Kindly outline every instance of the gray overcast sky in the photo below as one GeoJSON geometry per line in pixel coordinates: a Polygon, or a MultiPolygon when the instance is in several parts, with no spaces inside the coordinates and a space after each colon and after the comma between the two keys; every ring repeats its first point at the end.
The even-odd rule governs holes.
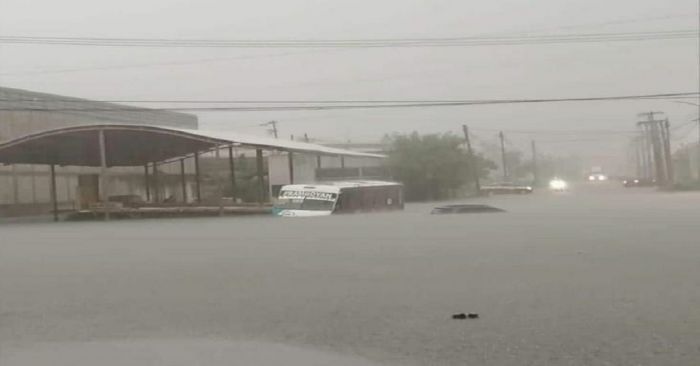
{"type": "MultiPolygon", "coordinates": [[[[95,99],[460,99],[567,97],[698,91],[698,41],[693,39],[616,43],[427,48],[353,49],[153,49],[18,45],[0,45],[0,85],[95,99]]],[[[555,33],[689,29],[698,27],[698,0],[498,0],[486,1],[408,0],[336,1],[320,0],[236,1],[132,0],[110,1],[78,0],[46,1],[0,0],[0,35],[257,39],[282,38],[363,38],[467,36],[488,34],[555,33]]],[[[382,110],[218,113],[199,113],[203,128],[237,129],[249,133],[264,133],[264,129],[255,125],[271,119],[279,120],[282,135],[308,133],[312,136],[329,140],[376,140],[389,131],[458,132],[461,124],[467,122],[483,140],[491,140],[496,133],[486,129],[522,130],[533,129],[632,129],[638,111],[662,110],[678,125],[698,116],[694,107],[666,101],[635,101],[382,110]]],[[[602,160],[623,150],[627,140],[612,134],[597,141],[565,141],[586,136],[538,135],[542,151],[586,154],[602,160]]],[[[510,133],[512,144],[524,147],[531,137],[510,133]]]]}

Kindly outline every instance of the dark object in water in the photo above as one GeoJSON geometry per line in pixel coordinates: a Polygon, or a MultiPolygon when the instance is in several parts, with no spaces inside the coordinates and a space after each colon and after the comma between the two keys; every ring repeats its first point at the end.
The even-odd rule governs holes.
{"type": "Polygon", "coordinates": [[[498,208],[486,205],[478,204],[457,204],[455,205],[448,205],[436,207],[431,211],[431,214],[443,214],[466,213],[485,213],[502,212],[506,211],[498,208]]]}
{"type": "Polygon", "coordinates": [[[452,315],[452,319],[464,320],[465,319],[475,319],[479,318],[479,314],[475,313],[466,313],[468,314],[462,313],[458,313],[460,314],[456,314],[452,315]]]}

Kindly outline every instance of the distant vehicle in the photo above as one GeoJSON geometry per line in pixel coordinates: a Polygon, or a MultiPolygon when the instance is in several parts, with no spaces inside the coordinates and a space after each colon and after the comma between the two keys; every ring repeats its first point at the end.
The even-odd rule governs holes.
{"type": "Polygon", "coordinates": [[[504,210],[494,207],[486,205],[476,204],[457,204],[453,205],[448,205],[436,207],[431,211],[431,214],[450,214],[473,213],[486,213],[501,212],[505,212],[504,210]]]}
{"type": "Polygon", "coordinates": [[[402,210],[404,206],[403,195],[403,187],[400,183],[380,181],[349,181],[345,182],[325,182],[321,184],[308,184],[286,185],[281,188],[278,198],[273,207],[273,214],[279,216],[294,217],[324,216],[333,214],[393,210],[402,210]]]}
{"type": "Polygon", "coordinates": [[[549,188],[554,191],[558,192],[562,192],[567,190],[568,186],[567,182],[562,179],[558,178],[553,178],[549,183],[549,188]]]}
{"type": "Polygon", "coordinates": [[[623,186],[628,188],[633,187],[648,187],[656,185],[656,181],[654,179],[636,178],[627,178],[623,180],[623,186]]]}
{"type": "Polygon", "coordinates": [[[489,185],[485,185],[481,187],[481,192],[485,194],[525,194],[532,193],[533,189],[531,186],[518,184],[511,182],[503,182],[489,185]]]}
{"type": "Polygon", "coordinates": [[[588,175],[587,180],[593,182],[602,181],[606,181],[608,180],[608,176],[602,173],[592,173],[588,175]]]}

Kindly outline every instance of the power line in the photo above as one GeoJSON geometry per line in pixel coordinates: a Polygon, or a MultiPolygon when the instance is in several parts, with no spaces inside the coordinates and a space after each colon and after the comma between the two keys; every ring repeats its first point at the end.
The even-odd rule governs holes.
{"type": "MultiPolygon", "coordinates": [[[[406,104],[441,103],[439,104],[470,103],[498,102],[507,101],[521,101],[520,99],[510,99],[500,100],[496,99],[482,100],[448,99],[358,99],[349,100],[347,99],[305,100],[247,100],[227,99],[195,100],[179,99],[175,100],[159,99],[96,99],[92,100],[84,99],[54,98],[41,99],[39,98],[0,98],[0,102],[49,102],[72,103],[139,103],[154,104],[158,103],[167,104],[387,104],[391,103],[406,104]]],[[[700,97],[700,92],[685,92],[681,93],[674,93],[639,95],[584,98],[572,98],[575,99],[674,99],[681,98],[685,96],[696,98],[700,97]]],[[[559,99],[522,99],[522,101],[565,101],[570,100],[565,98],[559,99]]]]}
{"type": "Polygon", "coordinates": [[[258,55],[247,55],[231,57],[213,58],[208,58],[196,60],[184,61],[177,61],[150,63],[142,63],[87,67],[77,68],[68,68],[48,70],[39,70],[23,72],[0,73],[0,76],[21,76],[38,75],[53,74],[70,73],[86,71],[94,71],[117,70],[148,67],[170,66],[196,65],[200,64],[253,59],[275,57],[282,57],[298,55],[303,55],[322,52],[324,53],[333,52],[332,50],[326,50],[322,51],[316,50],[305,50],[307,51],[289,52],[281,52],[258,55]]]}
{"type": "MultiPolygon", "coordinates": [[[[540,134],[549,135],[565,135],[563,136],[572,135],[586,134],[597,135],[599,134],[604,135],[609,135],[620,134],[624,135],[631,134],[636,134],[639,132],[635,130],[574,130],[534,129],[521,130],[508,130],[508,134],[516,134],[531,135],[535,134],[540,135],[540,134]]],[[[500,131],[499,129],[481,128],[472,128],[473,130],[495,132],[500,131]]]]}
{"type": "Polygon", "coordinates": [[[678,92],[676,93],[668,93],[633,95],[593,97],[541,99],[476,99],[472,100],[466,99],[326,99],[320,100],[308,99],[304,100],[280,99],[272,100],[234,99],[212,99],[208,100],[196,99],[99,99],[55,98],[0,98],[0,102],[49,102],[72,103],[140,103],[193,104],[388,104],[392,103],[405,104],[429,104],[436,103],[440,104],[471,103],[479,104],[509,102],[542,102],[565,101],[607,100],[616,99],[675,99],[687,97],[700,98],[700,92],[678,92]]]}
{"type": "MultiPolygon", "coordinates": [[[[149,108],[121,106],[117,105],[106,107],[52,107],[32,106],[0,107],[0,110],[11,111],[125,111],[145,112],[160,111],[183,111],[232,112],[261,111],[282,111],[356,109],[402,108],[446,107],[480,105],[515,104],[574,102],[607,101],[634,100],[644,99],[671,98],[689,95],[699,95],[699,92],[684,92],[682,93],[672,93],[637,95],[593,97],[534,99],[513,99],[471,100],[437,101],[394,101],[390,102],[362,101],[256,101],[248,101],[249,104],[271,104],[259,106],[217,106],[195,107],[149,108]]],[[[246,103],[242,101],[229,101],[226,103],[246,103]]],[[[71,101],[78,103],[87,103],[91,101],[71,101]]]]}
{"type": "Polygon", "coordinates": [[[538,143],[544,143],[548,144],[561,143],[584,142],[603,142],[601,138],[616,139],[618,142],[620,137],[616,136],[602,136],[604,137],[588,138],[568,139],[546,140],[537,140],[538,143]]]}
{"type": "Polygon", "coordinates": [[[75,37],[17,36],[0,36],[0,43],[11,44],[115,47],[151,47],[162,48],[166,47],[227,48],[344,48],[403,47],[429,47],[511,45],[603,42],[616,42],[698,38],[698,29],[681,29],[679,30],[632,32],[582,33],[550,35],[481,36],[474,36],[431,38],[387,38],[365,39],[239,39],[177,39],[155,38],[121,38],[75,37]]]}

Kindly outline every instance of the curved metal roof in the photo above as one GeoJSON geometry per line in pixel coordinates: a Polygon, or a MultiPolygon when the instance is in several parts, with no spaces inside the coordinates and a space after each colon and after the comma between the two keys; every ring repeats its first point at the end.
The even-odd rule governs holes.
{"type": "Polygon", "coordinates": [[[47,164],[89,166],[100,166],[100,158],[98,137],[100,129],[104,131],[108,166],[137,166],[152,162],[159,162],[209,150],[218,146],[237,145],[246,147],[322,155],[377,158],[384,158],[384,155],[357,152],[308,143],[275,139],[241,134],[234,132],[179,129],[175,128],[124,124],[102,124],[74,126],[44,131],[17,138],[0,144],[0,163],[9,164],[47,164]]]}

